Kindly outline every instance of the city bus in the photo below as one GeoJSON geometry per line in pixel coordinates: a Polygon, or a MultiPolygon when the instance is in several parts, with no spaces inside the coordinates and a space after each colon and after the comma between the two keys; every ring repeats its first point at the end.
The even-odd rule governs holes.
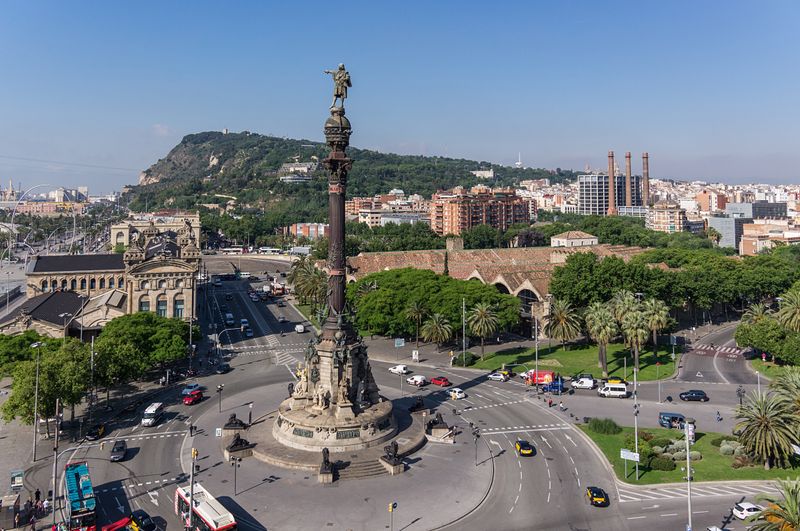
{"type": "Polygon", "coordinates": [[[68,463],[65,468],[64,480],[65,504],[65,521],[70,531],[96,531],[96,501],[87,463],[86,461],[68,463]]]}
{"type": "Polygon", "coordinates": [[[222,248],[221,251],[224,255],[237,255],[245,253],[242,247],[225,247],[227,248],[222,248]]]}
{"type": "Polygon", "coordinates": [[[237,524],[232,514],[201,485],[195,482],[194,489],[193,517],[190,525],[189,506],[190,486],[178,486],[176,490],[174,505],[175,514],[181,518],[184,528],[188,531],[236,531],[237,524]]]}
{"type": "Polygon", "coordinates": [[[277,248],[265,247],[261,247],[257,250],[259,254],[265,254],[276,255],[281,253],[281,250],[277,248]]]}

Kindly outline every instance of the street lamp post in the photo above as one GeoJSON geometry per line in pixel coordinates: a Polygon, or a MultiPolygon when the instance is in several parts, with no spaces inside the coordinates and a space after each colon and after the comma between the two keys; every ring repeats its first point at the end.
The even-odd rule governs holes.
{"type": "Polygon", "coordinates": [[[220,413],[221,413],[221,409],[222,393],[224,388],[224,384],[218,384],[217,387],[216,391],[218,395],[218,408],[220,413]]]}
{"type": "MultiPolygon", "coordinates": [[[[638,455],[639,450],[638,447],[638,418],[640,407],[638,403],[635,403],[633,407],[634,411],[634,417],[635,439],[635,451],[638,455]]],[[[639,479],[639,463],[638,458],[635,462],[636,478],[637,482],[639,479]]]]}
{"type": "Polygon", "coordinates": [[[233,468],[234,472],[234,498],[237,494],[237,470],[240,466],[241,460],[243,460],[239,457],[231,457],[230,463],[233,468]]]}
{"type": "Polygon", "coordinates": [[[656,363],[657,380],[658,384],[658,401],[659,405],[662,402],[661,397],[661,382],[659,376],[659,371],[661,363],[658,360],[656,363]]]}
{"type": "Polygon", "coordinates": [[[473,438],[475,447],[475,466],[478,467],[478,441],[480,437],[480,428],[476,427],[471,421],[469,424],[473,438]]]}
{"type": "Polygon", "coordinates": [[[33,462],[36,463],[36,442],[38,426],[38,401],[39,379],[40,349],[41,342],[35,342],[29,346],[37,350],[36,366],[35,389],[34,412],[33,448],[33,462]]]}
{"type": "Polygon", "coordinates": [[[745,391],[742,385],[739,385],[736,392],[737,396],[739,400],[740,408],[743,404],[743,398],[745,395],[745,391]]]}
{"type": "Polygon", "coordinates": [[[757,379],[757,390],[759,394],[761,393],[760,378],[760,372],[758,371],[756,371],[757,379]]]}
{"type": "Polygon", "coordinates": [[[52,509],[53,513],[52,521],[53,529],[56,529],[56,508],[55,506],[57,497],[56,496],[57,485],[56,482],[57,471],[58,449],[59,441],[60,423],[59,410],[60,400],[57,398],[55,413],[56,425],[55,442],[53,450],[54,459],[53,463],[52,480],[53,505],[52,509]]]}
{"type": "Polygon", "coordinates": [[[64,312],[58,315],[59,317],[64,319],[63,332],[64,334],[62,342],[62,345],[66,344],[65,343],[66,338],[67,334],[67,323],[69,318],[73,316],[73,314],[68,312],[64,312]]]}

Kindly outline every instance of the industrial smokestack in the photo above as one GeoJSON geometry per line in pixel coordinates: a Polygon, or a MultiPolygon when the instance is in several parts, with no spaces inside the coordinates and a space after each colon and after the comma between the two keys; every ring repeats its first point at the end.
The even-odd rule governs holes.
{"type": "Polygon", "coordinates": [[[647,151],[642,154],[642,196],[644,206],[650,206],[649,176],[649,155],[647,151]]]}
{"type": "Polygon", "coordinates": [[[608,153],[608,188],[609,198],[607,216],[615,216],[617,213],[616,202],[615,177],[615,171],[614,152],[610,150],[608,153]]]}
{"type": "Polygon", "coordinates": [[[631,152],[626,152],[625,159],[626,159],[625,190],[625,198],[626,206],[629,207],[633,206],[632,203],[632,196],[631,173],[631,152]]]}

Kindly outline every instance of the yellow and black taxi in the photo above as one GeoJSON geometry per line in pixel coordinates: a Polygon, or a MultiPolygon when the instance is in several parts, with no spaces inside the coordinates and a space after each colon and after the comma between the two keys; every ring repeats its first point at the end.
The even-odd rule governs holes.
{"type": "Polygon", "coordinates": [[[517,440],[515,444],[516,452],[517,450],[518,455],[523,456],[533,456],[535,453],[534,447],[527,441],[523,440],[517,440]]]}
{"type": "Polygon", "coordinates": [[[598,487],[590,486],[586,488],[586,494],[590,505],[600,507],[605,507],[609,505],[609,498],[606,492],[602,489],[598,487]]]}

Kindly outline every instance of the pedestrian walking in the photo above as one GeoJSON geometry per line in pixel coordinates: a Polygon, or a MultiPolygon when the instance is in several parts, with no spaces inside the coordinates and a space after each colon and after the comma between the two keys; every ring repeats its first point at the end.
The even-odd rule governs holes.
{"type": "Polygon", "coordinates": [[[722,421],[722,417],[719,411],[717,411],[716,414],[716,418],[717,422],[721,422],[722,421]]]}
{"type": "Polygon", "coordinates": [[[41,493],[40,489],[37,488],[35,492],[35,501],[38,502],[40,501],[41,497],[41,493]]]}
{"type": "Polygon", "coordinates": [[[566,408],[565,407],[563,403],[563,401],[562,401],[559,403],[559,407],[561,411],[565,411],[566,408]]]}
{"type": "Polygon", "coordinates": [[[553,401],[552,398],[548,398],[548,408],[551,408],[552,406],[553,401]]]}
{"type": "Polygon", "coordinates": [[[14,526],[15,528],[19,528],[20,526],[20,514],[21,513],[17,512],[14,517],[14,526]]]}
{"type": "Polygon", "coordinates": [[[45,515],[48,514],[49,510],[49,500],[45,499],[42,503],[43,503],[43,510],[45,515]]]}
{"type": "Polygon", "coordinates": [[[29,522],[30,524],[31,531],[36,531],[36,520],[35,516],[31,516],[31,518],[29,522]]]}

